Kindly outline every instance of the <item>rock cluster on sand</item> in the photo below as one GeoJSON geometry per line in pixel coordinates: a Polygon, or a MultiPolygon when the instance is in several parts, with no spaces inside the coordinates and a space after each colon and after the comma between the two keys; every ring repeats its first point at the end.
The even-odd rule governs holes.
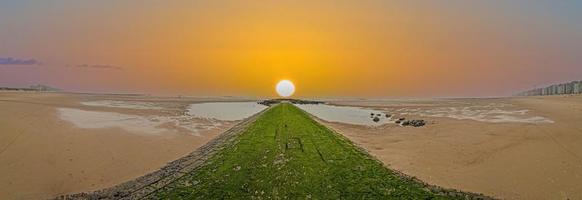
{"type": "Polygon", "coordinates": [[[373,120],[375,122],[379,122],[380,120],[380,118],[378,117],[374,117],[373,120]]]}
{"type": "Polygon", "coordinates": [[[399,124],[402,126],[407,126],[420,127],[426,125],[426,121],[424,120],[412,119],[414,120],[405,120],[405,118],[400,118],[394,123],[399,124]]]}
{"type": "MultiPolygon", "coordinates": [[[[395,123],[401,125],[401,126],[405,126],[420,127],[426,125],[426,121],[424,120],[416,119],[410,120],[406,120],[406,118],[401,117],[396,120],[395,123]]],[[[370,114],[370,118],[371,118],[373,122],[379,122],[381,117],[389,118],[393,116],[391,114],[371,113],[370,114]]]]}
{"type": "Polygon", "coordinates": [[[427,123],[423,120],[412,120],[408,121],[404,121],[407,122],[408,125],[416,127],[424,126],[427,123]]]}
{"type": "Polygon", "coordinates": [[[401,124],[403,120],[404,122],[405,118],[400,118],[394,122],[397,124],[401,124]]]}
{"type": "Polygon", "coordinates": [[[372,121],[377,122],[379,122],[381,117],[384,116],[386,117],[384,118],[390,118],[391,115],[389,114],[384,114],[384,115],[381,113],[370,113],[370,119],[371,117],[372,121]]]}

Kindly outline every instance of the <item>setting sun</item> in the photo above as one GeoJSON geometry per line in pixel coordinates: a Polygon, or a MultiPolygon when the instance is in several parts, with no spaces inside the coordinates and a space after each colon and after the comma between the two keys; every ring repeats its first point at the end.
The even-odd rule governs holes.
{"type": "Polygon", "coordinates": [[[582,1],[501,0],[459,1],[362,0],[357,1],[311,0],[246,1],[242,0],[42,1],[24,0],[0,0],[0,199],[112,199],[343,199],[582,199],[582,58],[582,5],[582,1]]]}
{"type": "Polygon", "coordinates": [[[276,91],[280,97],[290,97],[295,92],[295,88],[294,83],[288,80],[280,80],[276,86],[276,91]]]}

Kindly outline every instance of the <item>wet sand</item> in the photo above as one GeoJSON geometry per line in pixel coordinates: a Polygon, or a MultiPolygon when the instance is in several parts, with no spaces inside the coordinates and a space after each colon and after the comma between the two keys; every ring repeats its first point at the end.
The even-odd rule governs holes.
{"type": "Polygon", "coordinates": [[[0,199],[44,199],[66,194],[90,191],[110,187],[156,170],[169,162],[186,155],[218,135],[223,131],[233,126],[236,122],[222,122],[218,124],[208,124],[208,120],[194,120],[199,125],[206,125],[207,130],[203,128],[195,133],[173,123],[160,124],[161,129],[153,134],[145,134],[115,126],[99,128],[81,128],[59,116],[59,109],[66,109],[104,113],[119,113],[125,116],[158,116],[170,118],[183,115],[188,105],[194,102],[230,101],[228,99],[165,98],[142,96],[70,94],[58,93],[13,92],[0,92],[0,199]],[[162,107],[161,109],[136,109],[85,105],[81,103],[100,100],[138,101],[153,102],[162,107]]]}
{"type": "Polygon", "coordinates": [[[372,127],[324,122],[324,123],[363,147],[391,168],[416,177],[431,184],[473,192],[477,192],[504,199],[582,199],[582,96],[555,96],[553,97],[531,97],[488,99],[415,100],[369,101],[334,101],[338,105],[355,105],[369,107],[412,119],[424,119],[429,121],[427,126],[418,128],[393,125],[385,125],[378,127],[372,127]],[[493,105],[504,105],[504,109],[517,110],[528,109],[527,115],[541,116],[553,121],[553,123],[486,122],[469,119],[456,119],[448,117],[429,117],[418,114],[438,108],[462,105],[476,106],[493,105]],[[398,115],[398,111],[416,111],[398,115]]]}

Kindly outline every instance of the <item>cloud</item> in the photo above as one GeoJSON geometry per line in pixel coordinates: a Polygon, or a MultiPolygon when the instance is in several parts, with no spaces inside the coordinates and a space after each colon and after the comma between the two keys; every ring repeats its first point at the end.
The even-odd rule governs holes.
{"type": "Polygon", "coordinates": [[[40,62],[35,59],[21,59],[9,57],[0,57],[0,65],[41,65],[41,62],[40,62]]]}
{"type": "Polygon", "coordinates": [[[76,65],[73,67],[80,68],[85,68],[102,69],[111,69],[120,70],[124,68],[122,66],[110,65],[92,64],[82,64],[80,65],[76,65]]]}

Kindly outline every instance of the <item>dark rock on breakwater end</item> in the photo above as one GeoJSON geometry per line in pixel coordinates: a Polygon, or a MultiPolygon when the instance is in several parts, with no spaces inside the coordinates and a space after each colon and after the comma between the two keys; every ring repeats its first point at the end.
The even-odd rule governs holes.
{"type": "Polygon", "coordinates": [[[326,102],[320,101],[303,100],[299,99],[267,99],[269,100],[264,100],[257,103],[262,105],[269,106],[283,102],[289,102],[293,104],[323,104],[326,102]]]}

